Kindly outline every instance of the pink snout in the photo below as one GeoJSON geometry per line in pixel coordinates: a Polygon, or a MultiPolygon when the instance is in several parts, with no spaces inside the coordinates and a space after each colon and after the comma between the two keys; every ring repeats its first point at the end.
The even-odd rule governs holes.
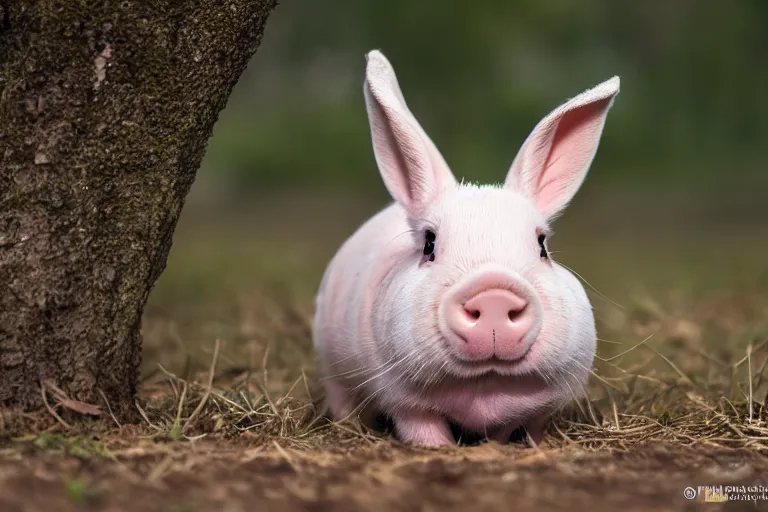
{"type": "Polygon", "coordinates": [[[458,347],[464,358],[475,361],[496,358],[502,360],[514,360],[523,357],[532,343],[528,335],[537,324],[537,316],[534,308],[521,296],[505,289],[486,289],[478,293],[462,304],[458,301],[451,303],[446,313],[446,323],[463,340],[464,345],[458,347]]]}

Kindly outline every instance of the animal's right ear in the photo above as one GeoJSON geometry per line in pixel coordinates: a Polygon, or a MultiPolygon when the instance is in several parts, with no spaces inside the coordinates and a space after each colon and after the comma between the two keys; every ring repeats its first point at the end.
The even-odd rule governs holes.
{"type": "Polygon", "coordinates": [[[364,92],[375,158],[385,185],[393,198],[401,204],[411,217],[420,217],[443,189],[456,185],[456,181],[442,156],[407,107],[391,64],[381,52],[374,50],[365,55],[367,60],[364,92]]]}
{"type": "Polygon", "coordinates": [[[544,215],[551,219],[562,212],[581,186],[595,156],[608,113],[620,88],[620,78],[616,76],[568,100],[541,120],[531,133],[516,156],[507,174],[505,186],[521,191],[533,199],[544,215]]]}

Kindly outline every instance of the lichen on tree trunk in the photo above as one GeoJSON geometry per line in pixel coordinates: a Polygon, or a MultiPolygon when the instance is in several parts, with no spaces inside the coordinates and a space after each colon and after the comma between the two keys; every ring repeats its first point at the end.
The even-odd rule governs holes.
{"type": "Polygon", "coordinates": [[[73,0],[1,1],[0,5],[7,22],[0,25],[0,405],[30,410],[42,407],[40,383],[49,380],[74,400],[100,404],[102,392],[118,415],[130,410],[136,392],[140,354],[142,312],[152,286],[165,267],[174,229],[218,115],[226,104],[230,92],[259,45],[267,18],[277,0],[104,0],[96,2],[73,0]]]}

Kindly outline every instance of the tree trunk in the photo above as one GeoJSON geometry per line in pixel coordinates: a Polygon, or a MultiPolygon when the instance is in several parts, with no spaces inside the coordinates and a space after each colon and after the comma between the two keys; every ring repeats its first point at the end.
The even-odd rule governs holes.
{"type": "Polygon", "coordinates": [[[175,226],[216,121],[232,89],[260,43],[264,25],[277,0],[0,0],[0,182],[0,405],[28,410],[42,408],[41,382],[50,381],[71,399],[98,404],[103,393],[114,412],[126,413],[136,392],[140,359],[142,311],[152,286],[165,267],[175,226]]]}

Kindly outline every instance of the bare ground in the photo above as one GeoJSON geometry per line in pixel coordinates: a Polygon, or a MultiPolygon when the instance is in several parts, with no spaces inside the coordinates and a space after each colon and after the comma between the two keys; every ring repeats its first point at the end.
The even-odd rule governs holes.
{"type": "Polygon", "coordinates": [[[0,410],[0,511],[53,510],[243,511],[260,510],[588,510],[592,511],[768,509],[768,500],[715,503],[684,499],[684,488],[708,485],[768,485],[768,417],[764,371],[768,355],[768,273],[751,236],[730,229],[702,236],[684,227],[665,234],[635,225],[632,237],[596,217],[565,227],[557,256],[585,276],[596,311],[601,342],[591,385],[590,402],[575,404],[555,420],[543,445],[481,443],[437,451],[404,446],[385,432],[365,429],[354,419],[338,425],[319,417],[313,403],[320,395],[314,381],[310,336],[312,297],[318,276],[335,245],[362,217],[336,205],[315,223],[334,218],[336,229],[318,236],[318,224],[284,214],[276,225],[258,211],[241,224],[187,216],[180,227],[170,265],[148,307],[145,320],[144,382],[134,425],[120,425],[110,416],[108,404],[100,404],[100,417],[83,416],[83,405],[58,401],[55,389],[50,392],[51,412],[30,417],[0,410]]]}
{"type": "MultiPolygon", "coordinates": [[[[701,501],[687,502],[683,497],[683,488],[693,485],[738,483],[750,484],[767,469],[765,460],[750,450],[694,450],[652,443],[638,446],[627,452],[600,451],[587,453],[579,449],[527,449],[515,446],[483,446],[431,452],[399,446],[387,441],[332,452],[279,450],[258,435],[237,441],[202,441],[191,447],[146,446],[128,436],[123,439],[133,447],[115,451],[119,463],[97,462],[23,451],[24,462],[4,462],[2,466],[2,510],[215,510],[504,510],[582,510],[686,510],[702,505],[701,501]]],[[[758,509],[756,503],[730,503],[728,508],[758,509]]],[[[714,510],[724,505],[706,504],[714,510]]]]}

